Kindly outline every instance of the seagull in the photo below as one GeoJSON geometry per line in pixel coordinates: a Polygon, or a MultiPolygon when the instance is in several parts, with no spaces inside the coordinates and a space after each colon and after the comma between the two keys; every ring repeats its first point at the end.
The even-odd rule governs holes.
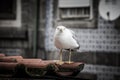
{"type": "Polygon", "coordinates": [[[54,44],[56,47],[56,48],[60,49],[60,54],[59,52],[60,56],[60,61],[59,62],[60,64],[63,63],[62,58],[62,51],[63,49],[68,50],[69,50],[69,61],[66,63],[72,63],[71,60],[71,51],[73,51],[80,48],[80,46],[78,42],[76,37],[75,32],[70,29],[66,28],[67,27],[60,25],[62,26],[57,26],[57,27],[54,34],[54,44]]]}

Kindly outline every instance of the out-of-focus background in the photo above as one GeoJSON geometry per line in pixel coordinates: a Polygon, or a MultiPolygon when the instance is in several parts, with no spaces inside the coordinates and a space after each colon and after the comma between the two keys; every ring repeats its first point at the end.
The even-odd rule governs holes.
{"type": "MultiPolygon", "coordinates": [[[[120,10],[119,12],[120,4],[119,6],[120,1],[118,0],[0,0],[0,53],[4,53],[6,55],[20,55],[24,57],[25,58],[31,58],[52,59],[59,59],[59,50],[54,46],[53,39],[55,29],[57,25],[62,25],[73,30],[76,34],[78,38],[78,40],[80,44],[80,49],[72,54],[72,60],[77,62],[77,61],[86,63],[85,64],[85,66],[81,74],[83,73],[85,77],[89,77],[91,79],[95,76],[97,76],[97,80],[119,80],[120,78],[120,22],[120,10]]],[[[64,60],[68,60],[68,52],[64,51],[63,56],[64,60]]]]}

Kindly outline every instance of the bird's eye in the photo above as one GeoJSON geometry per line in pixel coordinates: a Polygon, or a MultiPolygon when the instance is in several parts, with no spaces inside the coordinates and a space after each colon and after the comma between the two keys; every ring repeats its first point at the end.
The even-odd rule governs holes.
{"type": "Polygon", "coordinates": [[[59,29],[58,27],[57,29],[59,29]]]}

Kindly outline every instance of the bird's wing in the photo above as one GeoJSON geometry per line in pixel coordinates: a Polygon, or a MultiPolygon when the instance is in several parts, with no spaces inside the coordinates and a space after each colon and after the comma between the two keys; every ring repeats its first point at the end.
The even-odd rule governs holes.
{"type": "Polygon", "coordinates": [[[78,49],[80,46],[80,44],[79,44],[77,36],[75,32],[70,29],[69,29],[72,34],[73,40],[74,38],[79,46],[78,49]]]}

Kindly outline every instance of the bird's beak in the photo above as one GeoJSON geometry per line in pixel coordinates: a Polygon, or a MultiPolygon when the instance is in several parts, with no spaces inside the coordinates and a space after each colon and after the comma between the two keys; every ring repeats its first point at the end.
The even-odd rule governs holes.
{"type": "Polygon", "coordinates": [[[63,32],[63,29],[60,29],[61,32],[63,32]]]}

